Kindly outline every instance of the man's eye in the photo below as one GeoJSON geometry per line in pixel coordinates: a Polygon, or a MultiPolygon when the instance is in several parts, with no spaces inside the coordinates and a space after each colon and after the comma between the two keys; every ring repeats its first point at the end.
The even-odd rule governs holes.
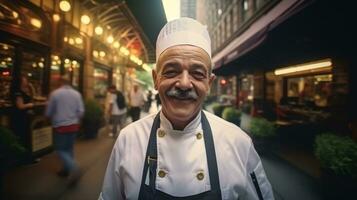
{"type": "Polygon", "coordinates": [[[198,71],[194,71],[193,73],[192,71],[192,76],[197,79],[205,79],[206,78],[206,74],[202,72],[198,71]]]}
{"type": "Polygon", "coordinates": [[[177,73],[177,72],[173,70],[168,70],[170,71],[164,71],[162,74],[163,76],[168,77],[174,77],[177,73]]]}

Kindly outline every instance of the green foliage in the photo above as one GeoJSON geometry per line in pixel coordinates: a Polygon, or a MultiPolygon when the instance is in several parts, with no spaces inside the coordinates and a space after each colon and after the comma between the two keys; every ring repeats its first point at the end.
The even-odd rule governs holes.
{"type": "Polygon", "coordinates": [[[143,87],[146,91],[147,90],[150,88],[153,88],[153,80],[152,75],[150,70],[150,72],[144,71],[136,71],[137,78],[142,81],[145,82],[145,86],[144,84],[143,87]]]}
{"type": "Polygon", "coordinates": [[[25,147],[18,142],[17,138],[12,132],[12,131],[4,127],[0,127],[0,149],[1,151],[0,158],[8,156],[11,156],[11,154],[20,154],[25,152],[26,151],[25,147]]]}
{"type": "Polygon", "coordinates": [[[341,137],[336,135],[332,133],[326,133],[317,136],[315,140],[315,148],[314,152],[316,156],[320,162],[322,167],[328,169],[332,170],[335,174],[340,175],[352,176],[352,178],[357,178],[357,143],[352,140],[351,138],[347,137],[341,137]]]}
{"type": "Polygon", "coordinates": [[[237,125],[239,125],[240,121],[241,113],[239,110],[232,107],[228,107],[224,108],[222,115],[222,118],[237,125]]]}
{"type": "Polygon", "coordinates": [[[250,125],[250,134],[254,137],[259,137],[263,138],[275,136],[276,134],[276,129],[275,124],[269,121],[264,118],[262,118],[256,117],[258,118],[253,118],[250,125]]]}
{"type": "Polygon", "coordinates": [[[215,115],[221,117],[222,115],[222,111],[223,113],[224,106],[218,103],[212,103],[212,109],[215,115]]]}
{"type": "Polygon", "coordinates": [[[102,109],[100,105],[97,101],[93,99],[88,99],[90,100],[86,100],[84,104],[85,104],[85,111],[84,116],[83,118],[84,122],[89,123],[100,123],[103,119],[103,114],[104,114],[102,109]]]}

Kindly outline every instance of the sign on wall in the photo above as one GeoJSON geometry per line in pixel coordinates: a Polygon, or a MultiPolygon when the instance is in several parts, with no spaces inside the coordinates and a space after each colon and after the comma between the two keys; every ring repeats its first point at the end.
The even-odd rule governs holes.
{"type": "Polygon", "coordinates": [[[40,150],[51,146],[53,142],[52,137],[52,128],[51,126],[47,126],[47,127],[40,128],[32,130],[32,152],[35,152],[40,150]]]}

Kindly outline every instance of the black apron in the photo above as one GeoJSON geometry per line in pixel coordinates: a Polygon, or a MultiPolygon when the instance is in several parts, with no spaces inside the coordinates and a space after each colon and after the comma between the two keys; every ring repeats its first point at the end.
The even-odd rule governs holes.
{"type": "Polygon", "coordinates": [[[221,193],[217,166],[215,150],[214,145],[211,128],[205,115],[202,111],[201,114],[201,120],[203,131],[205,147],[209,174],[211,187],[211,190],[196,195],[183,197],[175,197],[155,189],[155,185],[157,169],[157,130],[160,126],[160,113],[156,115],[153,124],[151,131],[148,145],[146,155],[142,177],[139,196],[138,200],[164,200],[179,199],[196,200],[200,199],[207,200],[217,200],[221,199],[221,193]],[[148,170],[149,170],[149,186],[145,185],[145,181],[148,170]]]}

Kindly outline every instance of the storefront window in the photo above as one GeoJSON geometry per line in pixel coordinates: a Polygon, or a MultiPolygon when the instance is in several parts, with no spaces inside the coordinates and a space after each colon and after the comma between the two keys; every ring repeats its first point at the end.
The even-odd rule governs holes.
{"type": "Polygon", "coordinates": [[[253,75],[248,75],[243,77],[242,77],[239,82],[240,89],[239,90],[239,103],[242,104],[253,100],[254,90],[254,82],[253,75]]]}
{"type": "Polygon", "coordinates": [[[67,58],[65,58],[64,61],[64,74],[70,76],[71,84],[75,89],[79,90],[80,84],[80,76],[81,62],[78,61],[78,60],[67,58]]]}
{"type": "Polygon", "coordinates": [[[287,95],[291,102],[302,105],[311,106],[324,107],[328,106],[328,100],[331,93],[331,88],[332,74],[325,74],[323,75],[318,75],[302,77],[290,78],[287,81],[287,95]]]}
{"type": "Polygon", "coordinates": [[[218,99],[219,103],[233,105],[237,104],[236,103],[236,84],[237,86],[236,76],[232,76],[228,77],[222,77],[218,78],[219,82],[219,90],[220,90],[218,99]]]}
{"type": "Polygon", "coordinates": [[[0,108],[10,106],[10,87],[13,75],[14,61],[15,50],[13,46],[4,43],[0,43],[0,95],[0,108]]]}
{"type": "Polygon", "coordinates": [[[42,95],[42,87],[44,78],[44,74],[45,60],[43,56],[37,53],[33,52],[28,52],[24,51],[22,55],[23,55],[22,59],[21,74],[27,76],[30,84],[32,96],[35,98],[43,96],[42,95]]]}
{"type": "Polygon", "coordinates": [[[61,72],[60,68],[61,64],[61,59],[56,55],[52,55],[51,58],[51,64],[50,85],[50,90],[53,91],[57,87],[56,83],[57,83],[60,77],[61,72]]]}
{"type": "Polygon", "coordinates": [[[104,68],[95,67],[94,70],[94,93],[95,97],[99,97],[100,98],[105,97],[107,89],[107,88],[109,85],[109,70],[103,69],[104,68]]]}

